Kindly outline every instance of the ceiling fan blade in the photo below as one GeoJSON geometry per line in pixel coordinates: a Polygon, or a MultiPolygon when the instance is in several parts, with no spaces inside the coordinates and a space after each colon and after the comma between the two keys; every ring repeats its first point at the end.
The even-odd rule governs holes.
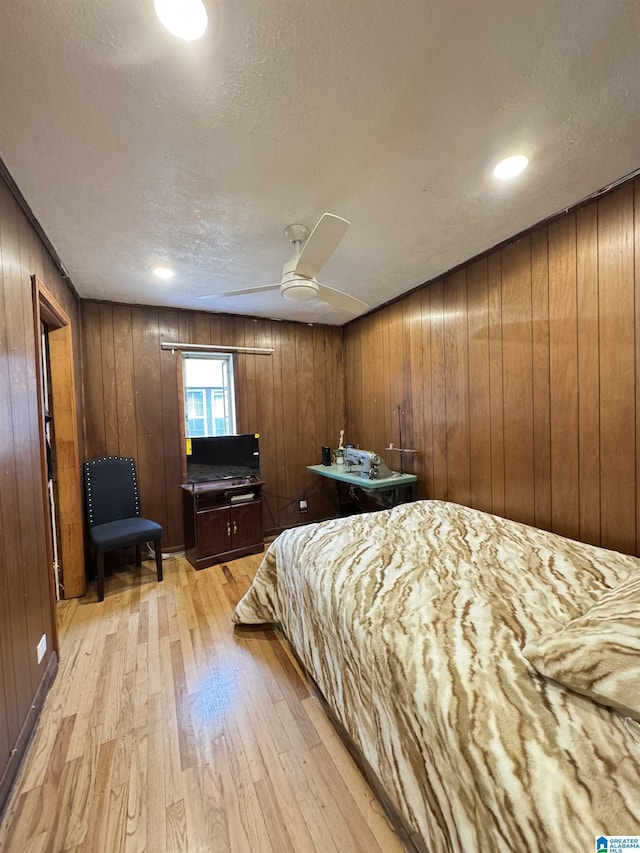
{"type": "Polygon", "coordinates": [[[365,310],[369,307],[366,303],[354,297],[325,285],[318,283],[318,299],[319,299],[335,307],[354,314],[357,314],[365,310]]]}
{"type": "Polygon", "coordinates": [[[274,290],[279,290],[281,286],[280,283],[275,284],[250,288],[235,290],[227,292],[204,294],[198,296],[198,298],[203,299],[218,297],[230,297],[274,290]]]}
{"type": "Polygon", "coordinates": [[[295,267],[294,273],[312,279],[329,258],[345,234],[350,224],[347,220],[330,213],[324,213],[305,242],[295,267]]]}

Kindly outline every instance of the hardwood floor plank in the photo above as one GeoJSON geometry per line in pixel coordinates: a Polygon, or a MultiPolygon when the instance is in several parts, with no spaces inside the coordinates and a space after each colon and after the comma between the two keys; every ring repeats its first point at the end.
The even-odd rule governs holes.
{"type": "Polygon", "coordinates": [[[255,786],[259,803],[261,808],[267,831],[273,850],[284,853],[296,853],[285,821],[278,805],[278,800],[270,780],[266,777],[261,780],[255,786]]]}
{"type": "Polygon", "coordinates": [[[139,644],[138,637],[139,633],[140,615],[139,610],[130,614],[127,626],[127,636],[126,653],[124,665],[124,673],[135,672],[137,663],[137,649],[139,644]]]}
{"type": "Polygon", "coordinates": [[[287,703],[282,700],[274,704],[269,699],[262,696],[255,696],[255,692],[250,690],[247,694],[249,713],[249,724],[258,730],[268,730],[276,752],[280,754],[287,751],[301,739],[297,731],[288,731],[278,713],[278,708],[287,703]]]}
{"type": "Polygon", "coordinates": [[[98,774],[98,765],[102,743],[102,726],[88,728],[85,735],[84,746],[84,753],[80,759],[70,759],[80,761],[74,781],[73,792],[70,801],[64,843],[64,849],[72,849],[84,843],[88,836],[90,823],[93,819],[94,795],[98,774]]]}
{"type": "MultiPolygon", "coordinates": [[[[69,758],[82,756],[84,743],[89,728],[93,723],[99,680],[103,673],[103,659],[109,655],[105,654],[107,634],[101,630],[101,625],[91,621],[91,612],[96,609],[89,606],[84,606],[77,609],[77,619],[70,625],[68,638],[81,641],[81,649],[74,672],[74,678],[65,707],[65,715],[76,714],[76,724],[70,747],[69,758]]],[[[61,656],[65,657],[67,635],[61,650],[61,656]]]]}
{"type": "Polygon", "coordinates": [[[183,772],[185,803],[190,847],[195,850],[204,850],[219,853],[230,850],[229,840],[224,819],[220,812],[220,798],[208,787],[206,795],[203,787],[202,776],[202,767],[192,767],[183,772]]]}
{"type": "Polygon", "coordinates": [[[67,827],[67,816],[71,807],[76,783],[82,760],[77,758],[65,763],[62,770],[51,826],[43,830],[47,838],[47,849],[53,852],[64,850],[67,827]]]}
{"type": "Polygon", "coordinates": [[[243,647],[248,654],[244,662],[249,672],[253,672],[254,677],[258,678],[266,693],[273,704],[284,699],[284,689],[278,678],[282,671],[280,666],[275,662],[271,647],[272,642],[279,642],[278,636],[275,631],[268,629],[261,631],[252,631],[249,635],[251,639],[247,641],[245,632],[238,632],[236,641],[239,645],[249,643],[243,647]]]}
{"type": "Polygon", "coordinates": [[[111,787],[109,792],[107,806],[108,810],[106,818],[106,832],[97,849],[102,849],[111,853],[121,853],[125,848],[125,837],[128,797],[128,783],[125,783],[117,787],[111,787]]]}
{"type": "Polygon", "coordinates": [[[188,596],[183,589],[179,589],[176,599],[179,633],[178,639],[172,642],[172,648],[178,648],[182,659],[181,667],[183,674],[182,678],[186,692],[193,693],[197,691],[198,677],[198,670],[195,659],[191,634],[190,616],[187,604],[188,596]]]}
{"type": "MultiPolygon", "coordinates": [[[[146,792],[147,820],[147,850],[166,851],[166,826],[165,787],[170,792],[175,790],[175,799],[181,799],[181,790],[172,789],[172,776],[168,775],[168,784],[164,783],[167,778],[165,761],[166,753],[164,748],[166,739],[163,709],[163,695],[156,693],[149,697],[149,717],[147,755],[147,788],[146,792]]],[[[171,805],[175,800],[171,797],[166,805],[171,805]]]]}
{"type": "Polygon", "coordinates": [[[231,725],[234,715],[229,717],[225,723],[225,730],[229,743],[233,744],[233,748],[227,750],[227,758],[232,781],[238,800],[238,809],[241,821],[246,831],[250,850],[269,852],[274,849],[279,852],[279,847],[274,847],[273,840],[264,818],[260,805],[256,796],[256,789],[248,756],[243,746],[238,729],[231,725]]]}
{"type": "Polygon", "coordinates": [[[217,830],[218,820],[212,820],[212,816],[220,814],[224,823],[223,837],[228,840],[228,850],[251,850],[245,826],[242,821],[238,795],[229,764],[226,737],[222,734],[213,741],[213,763],[205,765],[202,769],[202,782],[205,801],[205,812],[209,837],[217,830]]]}
{"type": "MultiPolygon", "coordinates": [[[[144,729],[148,721],[148,698],[150,694],[149,659],[148,647],[138,645],[136,648],[136,658],[135,681],[133,691],[133,717],[132,724],[134,731],[144,729]]],[[[154,692],[158,692],[159,687],[154,692]]]]}
{"type": "Polygon", "coordinates": [[[88,849],[99,850],[107,830],[107,821],[109,813],[108,803],[111,786],[111,768],[115,746],[115,741],[111,740],[101,744],[99,748],[95,785],[89,808],[91,817],[88,821],[88,833],[86,841],[88,849]]]}
{"type": "Polygon", "coordinates": [[[138,644],[146,644],[149,640],[149,600],[140,602],[139,610],[138,635],[138,644]]]}
{"type": "Polygon", "coordinates": [[[403,850],[399,839],[389,837],[390,833],[395,835],[365,781],[361,784],[357,777],[361,775],[354,764],[346,779],[342,777],[336,779],[335,768],[332,757],[323,743],[310,750],[315,763],[320,769],[328,786],[330,786],[343,818],[360,845],[372,853],[389,853],[403,850]],[[361,796],[354,792],[354,786],[367,788],[368,796],[361,796]]]}
{"type": "Polygon", "coordinates": [[[289,776],[279,759],[283,753],[278,753],[268,730],[262,730],[259,740],[260,749],[268,775],[256,785],[256,789],[262,782],[268,781],[277,800],[279,810],[291,840],[294,850],[313,851],[317,849],[300,807],[299,792],[295,786],[293,778],[289,776]]]}
{"type": "Polygon", "coordinates": [[[57,853],[164,853],[171,850],[208,853],[329,853],[333,851],[360,853],[393,853],[403,850],[367,784],[315,699],[291,651],[272,628],[236,631],[230,621],[234,603],[246,592],[262,556],[255,555],[197,573],[182,557],[165,561],[163,584],[156,582],[151,565],[142,572],[117,568],[107,575],[105,602],[98,603],[93,588],[84,599],[60,604],[61,663],[0,828],[0,853],[30,850],[57,853]]]}
{"type": "Polygon", "coordinates": [[[195,749],[195,737],[190,712],[190,704],[187,687],[181,643],[177,641],[171,644],[171,657],[174,682],[174,697],[178,728],[178,735],[181,765],[183,771],[190,767],[197,767],[198,761],[195,749]]]}
{"type": "Polygon", "coordinates": [[[175,696],[171,663],[171,645],[168,638],[163,638],[160,651],[162,682],[162,691],[154,695],[154,716],[150,718],[150,731],[154,736],[159,729],[162,735],[162,740],[153,748],[159,752],[162,762],[164,785],[163,794],[165,806],[169,805],[181,797],[181,762],[177,712],[174,701],[167,701],[166,697],[175,696]]]}
{"type": "Polygon", "coordinates": [[[177,853],[189,853],[190,848],[188,838],[184,800],[180,800],[167,807],[166,812],[166,828],[167,850],[177,853]]]}
{"type": "Polygon", "coordinates": [[[203,680],[201,690],[189,698],[190,706],[190,716],[194,731],[194,736],[199,757],[199,765],[213,760],[211,745],[213,741],[225,732],[225,711],[233,700],[234,689],[229,690],[229,686],[224,683],[224,679],[217,670],[213,670],[209,677],[203,680]]]}
{"type": "Polygon", "coordinates": [[[236,751],[246,757],[247,766],[251,776],[251,780],[254,785],[268,776],[261,749],[259,745],[257,733],[252,726],[246,707],[240,712],[230,717],[226,724],[226,728],[236,745],[236,751]]]}
{"type": "Polygon", "coordinates": [[[118,737],[119,729],[122,718],[129,712],[132,705],[132,685],[131,680],[127,681],[125,677],[127,672],[127,655],[129,635],[128,626],[129,615],[127,613],[127,621],[120,624],[117,630],[113,659],[109,674],[109,681],[107,685],[109,700],[103,719],[104,736],[107,741],[118,737]]]}
{"type": "Polygon", "coordinates": [[[344,827],[340,826],[338,834],[333,838],[325,813],[327,802],[324,798],[320,798],[306,771],[308,762],[305,756],[296,755],[292,750],[279,755],[279,760],[288,779],[292,780],[292,785],[295,791],[296,800],[314,845],[313,849],[321,853],[338,853],[345,849],[353,849],[353,845],[346,841],[344,835],[344,827]]]}
{"type": "Polygon", "coordinates": [[[293,657],[285,643],[281,643],[273,646],[273,652],[276,659],[279,663],[287,677],[283,683],[292,690],[287,689],[286,692],[290,697],[290,704],[295,704],[295,701],[301,701],[309,696],[309,686],[297,662],[293,657]]]}
{"type": "Polygon", "coordinates": [[[75,716],[62,719],[53,745],[50,751],[48,762],[42,785],[36,789],[38,795],[37,811],[35,815],[36,821],[29,831],[24,843],[28,844],[32,838],[39,836],[43,833],[54,834],[57,829],[57,817],[61,784],[70,740],[75,720],[75,716]]]}
{"type": "Polygon", "coordinates": [[[24,850],[34,834],[41,808],[41,788],[37,787],[20,794],[13,810],[9,810],[6,830],[0,838],[0,852],[7,853],[24,850]]]}
{"type": "Polygon", "coordinates": [[[54,695],[49,694],[45,703],[38,728],[31,749],[41,760],[36,757],[22,781],[22,790],[28,790],[42,785],[47,767],[47,762],[64,718],[72,716],[65,713],[65,708],[73,680],[73,666],[78,662],[79,645],[75,643],[70,651],[69,659],[61,666],[56,679],[57,689],[54,695]]]}
{"type": "Polygon", "coordinates": [[[165,588],[165,597],[167,609],[168,633],[169,639],[172,641],[179,639],[179,628],[175,590],[173,586],[165,588]]]}
{"type": "Polygon", "coordinates": [[[158,595],[158,638],[168,636],[169,628],[169,623],[167,603],[167,597],[164,595],[158,595]]]}
{"type": "MultiPolygon", "coordinates": [[[[301,731],[297,740],[292,745],[292,751],[303,778],[309,780],[309,795],[321,803],[321,813],[325,815],[330,824],[332,833],[338,833],[341,843],[338,849],[364,849],[371,851],[402,849],[400,845],[390,846],[386,837],[389,829],[388,825],[376,823],[375,827],[376,833],[383,829],[382,837],[386,839],[384,848],[380,848],[372,827],[368,823],[360,808],[361,799],[354,797],[344,778],[336,778],[335,767],[329,754],[317,734],[317,743],[309,750],[301,731]],[[315,772],[308,772],[311,765],[320,770],[320,776],[315,772]]],[[[295,732],[297,727],[287,702],[282,702],[276,707],[288,732],[295,732]]],[[[366,788],[371,796],[370,789],[340,743],[351,766],[351,781],[360,782],[362,787],[366,788]]],[[[305,714],[308,706],[315,704],[310,697],[304,706],[305,714]]],[[[370,800],[365,800],[363,804],[367,808],[370,804],[370,800]]],[[[332,732],[331,724],[326,721],[332,732]]]]}
{"type": "Polygon", "coordinates": [[[48,832],[44,831],[39,835],[31,838],[22,851],[22,853],[48,853],[53,850],[50,845],[50,836],[48,832]]]}
{"type": "MultiPolygon", "coordinates": [[[[285,681],[287,688],[283,691],[288,711],[291,716],[287,730],[292,726],[294,731],[302,733],[306,747],[312,747],[319,744],[320,740],[317,732],[311,723],[300,701],[309,697],[309,688],[298,673],[299,672],[280,645],[276,656],[281,665],[285,659],[288,663],[285,672],[290,680],[285,681]]],[[[282,705],[277,703],[276,708],[281,709],[282,705]]]]}
{"type": "Polygon", "coordinates": [[[305,709],[321,738],[321,744],[311,749],[324,777],[334,785],[340,786],[342,781],[357,805],[359,813],[365,820],[382,849],[387,853],[403,850],[403,846],[390,825],[388,820],[367,782],[321,707],[315,698],[311,697],[304,701],[305,709]]]}
{"type": "Polygon", "coordinates": [[[146,729],[137,729],[133,734],[131,745],[131,752],[126,823],[125,832],[125,853],[144,853],[147,849],[147,801],[148,779],[148,735],[146,729]]]}
{"type": "Polygon", "coordinates": [[[111,673],[115,663],[117,648],[117,633],[109,632],[106,637],[103,660],[97,682],[94,702],[90,704],[91,712],[91,725],[104,725],[105,719],[108,715],[111,709],[111,695],[110,691],[111,673]]]}

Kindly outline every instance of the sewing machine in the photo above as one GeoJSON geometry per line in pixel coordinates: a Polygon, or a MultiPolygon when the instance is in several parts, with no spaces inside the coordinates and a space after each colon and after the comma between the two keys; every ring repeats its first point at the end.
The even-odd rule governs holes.
{"type": "Polygon", "coordinates": [[[372,451],[362,450],[350,447],[344,448],[344,458],[346,466],[357,465],[360,469],[359,473],[361,477],[369,480],[383,479],[393,476],[394,473],[379,455],[372,451]]]}

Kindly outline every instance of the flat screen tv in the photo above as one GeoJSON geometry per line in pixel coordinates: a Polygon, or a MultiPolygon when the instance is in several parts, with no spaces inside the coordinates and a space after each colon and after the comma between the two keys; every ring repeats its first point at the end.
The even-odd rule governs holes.
{"type": "Polygon", "coordinates": [[[259,443],[258,436],[252,434],[189,438],[191,453],[187,455],[187,478],[189,483],[197,483],[232,478],[244,478],[259,477],[259,443]]]}

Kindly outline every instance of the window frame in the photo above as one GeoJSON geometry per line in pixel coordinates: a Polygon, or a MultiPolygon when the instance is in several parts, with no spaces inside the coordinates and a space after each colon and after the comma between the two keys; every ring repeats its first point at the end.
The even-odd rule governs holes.
{"type": "MultiPolygon", "coordinates": [[[[232,435],[237,434],[237,406],[236,399],[237,391],[235,377],[235,358],[233,352],[213,352],[205,350],[201,351],[182,351],[179,372],[179,401],[182,447],[185,448],[185,440],[189,438],[187,394],[190,390],[203,390],[205,435],[232,435]],[[221,386],[189,386],[187,382],[187,359],[195,359],[214,362],[222,362],[226,365],[226,385],[221,386]],[[216,393],[221,390],[226,403],[224,420],[228,423],[228,430],[223,433],[213,432],[216,420],[212,406],[216,393]]],[[[223,366],[223,377],[225,371],[223,366]]]]}

